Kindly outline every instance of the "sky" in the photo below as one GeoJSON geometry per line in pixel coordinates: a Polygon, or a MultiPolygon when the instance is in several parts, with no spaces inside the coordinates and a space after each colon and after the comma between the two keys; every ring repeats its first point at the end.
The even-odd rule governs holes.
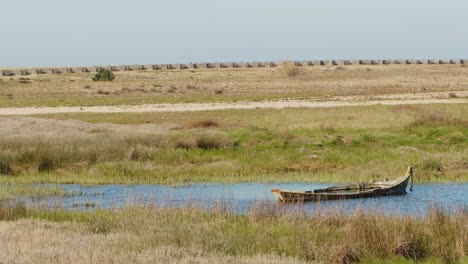
{"type": "Polygon", "coordinates": [[[257,61],[334,59],[414,59],[419,58],[468,59],[468,1],[464,0],[302,0],[141,0],[83,0],[75,1],[53,0],[1,0],[0,17],[0,66],[66,66],[177,63],[206,62],[257,61]]]}

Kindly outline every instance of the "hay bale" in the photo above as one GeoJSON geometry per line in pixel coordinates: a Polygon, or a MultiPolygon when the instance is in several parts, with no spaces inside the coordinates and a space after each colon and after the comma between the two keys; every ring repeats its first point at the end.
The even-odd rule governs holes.
{"type": "Polygon", "coordinates": [[[226,63],[221,63],[220,66],[222,68],[233,68],[233,64],[235,63],[232,62],[224,62],[226,63]]]}
{"type": "Polygon", "coordinates": [[[432,59],[428,60],[428,64],[439,64],[439,61],[437,60],[430,60],[432,59]]]}
{"type": "Polygon", "coordinates": [[[11,72],[13,71],[8,70],[2,70],[2,76],[13,76],[15,75],[11,72]]]}
{"type": "Polygon", "coordinates": [[[98,72],[99,71],[99,67],[95,66],[90,66],[92,67],[88,67],[86,68],[90,71],[88,72],[98,72]]]}
{"type": "Polygon", "coordinates": [[[343,60],[332,60],[332,65],[345,65],[345,61],[343,60]]]}
{"type": "Polygon", "coordinates": [[[468,64],[468,59],[461,59],[460,62],[462,64],[468,64]]]}
{"type": "Polygon", "coordinates": [[[387,65],[392,64],[392,60],[382,60],[382,64],[385,65],[387,65]]]}
{"type": "Polygon", "coordinates": [[[61,74],[66,72],[66,69],[64,68],[52,68],[52,74],[61,74]]]}
{"type": "Polygon", "coordinates": [[[328,60],[321,60],[320,63],[320,65],[325,66],[325,65],[329,65],[332,63],[328,60]]]}
{"type": "Polygon", "coordinates": [[[380,60],[371,60],[371,65],[378,65],[382,64],[382,61],[380,60]]]}
{"type": "Polygon", "coordinates": [[[453,60],[453,59],[448,62],[451,64],[460,64],[460,61],[458,60],[453,60]]]}
{"type": "Polygon", "coordinates": [[[20,71],[20,75],[31,75],[31,70],[25,69],[21,70],[20,71]]]}
{"type": "Polygon", "coordinates": [[[154,70],[154,65],[152,64],[145,64],[144,66],[143,64],[143,68],[147,70],[154,70]]]}
{"type": "Polygon", "coordinates": [[[166,65],[168,70],[171,70],[180,69],[180,65],[178,64],[168,64],[166,65]]]}
{"type": "Polygon", "coordinates": [[[167,65],[165,64],[154,64],[153,67],[155,70],[159,70],[166,69],[167,67],[167,65]]]}
{"type": "Polygon", "coordinates": [[[371,61],[369,60],[359,60],[359,64],[362,65],[370,65],[371,63],[371,61]]]}
{"type": "Polygon", "coordinates": [[[179,64],[179,69],[189,69],[188,65],[186,64],[179,64]]]}
{"type": "Polygon", "coordinates": [[[448,60],[439,60],[439,64],[450,64],[450,61],[448,60]]]}
{"type": "Polygon", "coordinates": [[[42,70],[38,68],[34,68],[36,69],[31,69],[31,74],[37,75],[38,74],[42,74],[42,70]]]}
{"type": "Polygon", "coordinates": [[[294,61],[294,65],[298,67],[303,67],[303,62],[301,61],[294,61]]]}
{"type": "Polygon", "coordinates": [[[140,65],[125,65],[125,68],[123,68],[127,71],[135,71],[140,70],[140,65]]]}
{"type": "Polygon", "coordinates": [[[278,67],[280,65],[279,62],[269,62],[269,67],[278,67]]]}
{"type": "Polygon", "coordinates": [[[111,69],[113,71],[125,71],[125,66],[123,65],[118,65],[116,66],[112,66],[111,69]]]}

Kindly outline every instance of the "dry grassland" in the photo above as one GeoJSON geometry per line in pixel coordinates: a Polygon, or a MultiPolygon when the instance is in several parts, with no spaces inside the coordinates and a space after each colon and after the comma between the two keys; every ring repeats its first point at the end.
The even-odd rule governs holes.
{"type": "Polygon", "coordinates": [[[357,263],[383,263],[385,259],[390,263],[459,263],[466,259],[468,239],[467,212],[462,210],[452,215],[446,214],[443,210],[435,209],[425,216],[387,216],[378,212],[365,213],[358,210],[353,214],[349,215],[339,211],[317,212],[308,217],[298,212],[287,213],[278,206],[260,204],[245,215],[235,215],[225,208],[205,210],[195,207],[176,209],[166,209],[149,206],[144,207],[134,206],[119,210],[84,212],[76,212],[57,210],[26,209],[20,206],[15,208],[5,208],[0,205],[0,218],[10,222],[0,221],[0,262],[7,263],[357,263]]]}
{"type": "Polygon", "coordinates": [[[370,67],[362,66],[354,66],[304,67],[290,75],[291,69],[278,68],[214,69],[144,71],[116,72],[116,80],[112,82],[92,82],[93,73],[82,73],[32,76],[26,77],[0,77],[0,106],[71,106],[143,104],[154,103],[234,101],[243,100],[255,100],[273,98],[322,97],[340,95],[370,95],[404,93],[419,93],[439,91],[447,92],[468,90],[468,68],[457,65],[383,65],[370,67]]]}

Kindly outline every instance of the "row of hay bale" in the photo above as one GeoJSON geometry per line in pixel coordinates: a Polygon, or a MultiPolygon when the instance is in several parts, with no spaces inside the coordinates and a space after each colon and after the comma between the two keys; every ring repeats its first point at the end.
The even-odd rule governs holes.
{"type": "MultiPolygon", "coordinates": [[[[282,64],[284,62],[281,61],[277,62],[240,62],[218,63],[200,63],[178,64],[157,64],[135,65],[105,66],[77,67],[49,68],[22,69],[6,70],[0,70],[0,76],[36,75],[39,74],[54,74],[98,72],[101,69],[108,69],[114,71],[130,71],[153,70],[197,69],[231,68],[251,68],[272,67],[276,67],[282,64]]],[[[307,66],[345,65],[369,65],[412,64],[468,64],[468,59],[454,60],[444,60],[422,59],[413,60],[407,59],[402,59],[400,60],[321,60],[299,61],[294,61],[295,65],[300,67],[307,66]]]]}

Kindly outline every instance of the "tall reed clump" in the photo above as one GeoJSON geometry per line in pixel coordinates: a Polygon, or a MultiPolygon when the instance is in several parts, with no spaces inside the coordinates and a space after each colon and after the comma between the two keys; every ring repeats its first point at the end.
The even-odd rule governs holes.
{"type": "Polygon", "coordinates": [[[0,175],[14,175],[14,172],[9,162],[5,160],[0,160],[0,175]]]}
{"type": "Polygon", "coordinates": [[[27,216],[27,210],[26,206],[22,203],[16,203],[12,204],[7,201],[3,200],[3,198],[0,198],[0,221],[11,221],[19,219],[27,216]]]}
{"type": "Polygon", "coordinates": [[[452,117],[448,114],[441,111],[429,110],[423,110],[418,108],[414,108],[413,111],[416,116],[415,120],[406,126],[409,129],[421,127],[438,127],[451,126],[468,127],[468,121],[455,118],[452,117]]]}
{"type": "Polygon", "coordinates": [[[77,168],[98,163],[125,161],[154,162],[162,162],[169,161],[171,156],[175,155],[183,149],[198,149],[202,150],[221,149],[228,149],[234,146],[235,142],[227,132],[206,130],[175,133],[136,134],[120,135],[111,134],[79,136],[74,138],[60,137],[50,138],[46,137],[28,138],[6,138],[0,139],[0,175],[11,175],[27,171],[45,173],[69,166],[77,168]]]}
{"type": "Polygon", "coordinates": [[[230,138],[228,134],[224,132],[208,131],[204,131],[206,132],[199,133],[196,137],[196,146],[201,149],[205,149],[226,148],[230,148],[234,146],[234,141],[230,138]]]}
{"type": "MultiPolygon", "coordinates": [[[[124,233],[139,238],[132,246],[141,250],[167,246],[174,246],[187,249],[198,248],[202,251],[228,255],[249,256],[257,254],[267,254],[296,257],[309,262],[330,263],[352,263],[372,259],[385,259],[402,258],[415,261],[423,261],[428,258],[441,260],[446,263],[455,263],[468,254],[468,225],[468,212],[463,210],[450,214],[440,209],[436,208],[425,216],[418,217],[410,216],[388,216],[381,212],[371,211],[365,212],[358,210],[351,214],[339,210],[317,211],[312,215],[305,215],[300,208],[292,210],[278,205],[262,204],[255,206],[244,215],[235,214],[228,203],[224,203],[209,210],[194,205],[184,208],[164,208],[153,205],[130,206],[122,210],[89,212],[80,217],[93,233],[117,234],[124,233]]],[[[51,212],[34,212],[30,214],[53,220],[48,214],[58,214],[51,212]]],[[[61,219],[66,219],[66,213],[75,219],[77,214],[63,212],[61,219]]]]}
{"type": "Polygon", "coordinates": [[[289,62],[284,62],[279,65],[278,70],[281,75],[288,77],[295,77],[301,74],[301,69],[297,66],[296,66],[294,62],[291,62],[287,61],[289,62]]]}

